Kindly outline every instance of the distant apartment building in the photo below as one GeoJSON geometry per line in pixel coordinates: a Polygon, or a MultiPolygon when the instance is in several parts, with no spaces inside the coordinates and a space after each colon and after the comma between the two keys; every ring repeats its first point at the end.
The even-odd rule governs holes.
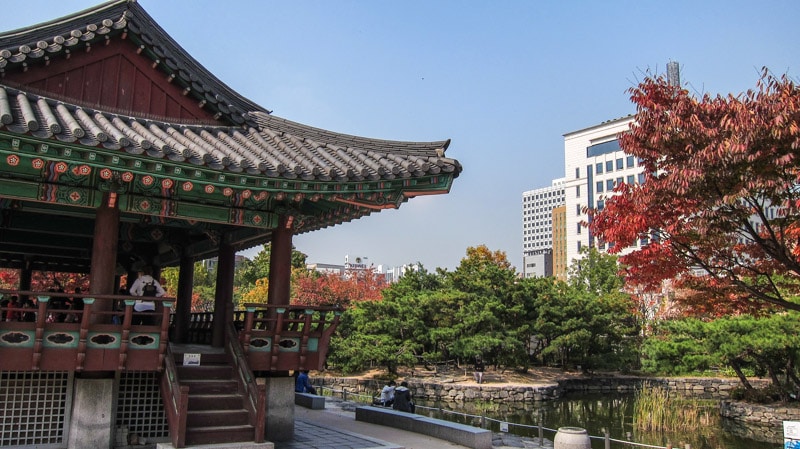
{"type": "Polygon", "coordinates": [[[376,265],[369,263],[368,257],[345,255],[345,264],[339,264],[309,263],[306,266],[308,270],[317,271],[323,273],[330,273],[342,276],[348,276],[356,272],[370,269],[377,277],[383,277],[387,283],[392,283],[397,281],[406,273],[410,271],[418,271],[422,267],[418,264],[409,264],[397,267],[392,267],[381,265],[376,265]]]}
{"type": "MultiPolygon", "coordinates": [[[[214,257],[214,258],[205,259],[200,262],[203,267],[210,273],[217,269],[218,263],[218,258],[214,257]]],[[[236,254],[234,257],[234,269],[238,268],[248,258],[245,256],[236,254]]]]}
{"type": "MultiPolygon", "coordinates": [[[[565,183],[566,251],[567,264],[578,258],[582,247],[595,247],[601,250],[607,250],[608,246],[603,242],[596,241],[586,226],[588,222],[587,208],[602,210],[606,199],[612,195],[615,187],[622,183],[632,184],[645,182],[643,170],[634,156],[628,155],[621,150],[618,140],[618,134],[628,131],[634,117],[628,116],[583,129],[565,134],[565,165],[566,179],[565,183]]],[[[648,242],[637,242],[643,244],[648,242]]]]}
{"type": "Polygon", "coordinates": [[[564,178],[553,180],[551,186],[523,192],[522,197],[523,222],[522,227],[523,259],[523,277],[537,277],[552,276],[554,272],[554,218],[553,213],[556,208],[564,205],[564,178]]]}

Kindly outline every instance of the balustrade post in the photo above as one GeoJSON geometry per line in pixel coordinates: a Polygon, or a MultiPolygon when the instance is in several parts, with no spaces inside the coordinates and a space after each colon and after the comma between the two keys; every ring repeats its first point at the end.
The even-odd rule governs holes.
{"type": "Polygon", "coordinates": [[[162,370],[167,347],[169,342],[169,338],[168,334],[169,330],[169,319],[174,303],[171,301],[162,301],[162,314],[159,347],[159,370],[162,370]]]}
{"type": "Polygon", "coordinates": [[[287,310],[285,307],[279,307],[275,309],[276,313],[276,319],[273,337],[272,336],[271,353],[271,366],[278,366],[279,350],[279,344],[281,340],[281,335],[283,328],[284,315],[287,310]]]}
{"type": "Polygon", "coordinates": [[[34,370],[38,370],[41,358],[43,343],[43,336],[47,313],[47,307],[50,297],[48,296],[38,296],[38,309],[34,342],[34,349],[31,363],[34,370]]]}
{"type": "Polygon", "coordinates": [[[125,307],[125,312],[122,325],[119,359],[118,365],[120,370],[124,369],[127,359],[128,342],[129,342],[132,319],[133,307],[135,303],[136,299],[124,299],[125,307]]]}
{"type": "Polygon", "coordinates": [[[607,429],[604,429],[604,440],[605,442],[604,447],[605,449],[609,449],[611,448],[610,433],[607,429]]]}
{"type": "Polygon", "coordinates": [[[76,368],[77,371],[82,371],[85,360],[87,343],[88,332],[92,316],[92,311],[95,300],[94,298],[83,298],[84,307],[80,324],[79,339],[77,355],[76,368]]]}
{"type": "Polygon", "coordinates": [[[249,350],[251,336],[251,332],[253,328],[255,310],[255,307],[248,306],[246,309],[244,324],[240,337],[239,337],[245,356],[248,354],[249,350]]]}
{"type": "Polygon", "coordinates": [[[308,346],[309,336],[311,329],[311,321],[314,310],[310,309],[304,309],[304,318],[303,327],[300,340],[299,357],[299,365],[300,369],[309,369],[306,367],[306,363],[308,352],[308,346]]]}

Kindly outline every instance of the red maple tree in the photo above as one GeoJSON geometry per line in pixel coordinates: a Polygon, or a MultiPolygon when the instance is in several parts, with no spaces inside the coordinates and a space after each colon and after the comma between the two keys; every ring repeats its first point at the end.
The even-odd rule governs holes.
{"type": "Polygon", "coordinates": [[[386,278],[376,273],[371,269],[349,271],[343,276],[337,273],[322,273],[306,270],[298,270],[294,272],[292,282],[293,286],[292,299],[292,304],[311,305],[336,305],[346,308],[356,302],[380,300],[382,289],[387,287],[386,278]]]}
{"type": "MultiPolygon", "coordinates": [[[[76,287],[85,292],[89,290],[89,274],[49,272],[34,271],[31,276],[31,281],[30,290],[42,292],[49,291],[50,289],[61,290],[68,292],[74,292],[76,287]]],[[[0,288],[9,289],[15,289],[19,288],[20,271],[15,269],[0,269],[0,288]]]]}
{"type": "Polygon", "coordinates": [[[637,106],[637,113],[629,131],[620,136],[620,146],[628,154],[638,157],[647,176],[642,185],[621,184],[606,201],[604,209],[593,214],[590,230],[602,240],[615,243],[612,251],[619,252],[641,240],[648,241],[646,245],[620,257],[629,282],[656,290],[664,279],[676,279],[714,309],[714,305],[737,309],[754,307],[753,302],[800,311],[797,299],[800,286],[800,91],[788,77],[774,77],[765,69],[755,89],[736,95],[695,98],[684,89],[669,84],[663,77],[649,78],[630,90],[632,100],[637,106]]]}

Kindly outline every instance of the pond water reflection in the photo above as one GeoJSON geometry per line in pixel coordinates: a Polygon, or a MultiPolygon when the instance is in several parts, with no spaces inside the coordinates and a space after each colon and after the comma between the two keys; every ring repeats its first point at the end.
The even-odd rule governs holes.
{"type": "MultiPolygon", "coordinates": [[[[573,394],[563,399],[531,403],[459,402],[436,403],[420,401],[420,405],[455,411],[528,426],[536,426],[541,418],[543,426],[550,429],[569,426],[585,428],[592,436],[603,436],[605,428],[609,430],[612,439],[627,440],[638,443],[665,446],[669,443],[679,449],[690,443],[693,449],[774,449],[782,446],[782,429],[771,427],[747,427],[730,420],[719,418],[716,425],[682,434],[674,433],[644,432],[633,428],[633,418],[634,396],[630,394],[573,394]]],[[[516,434],[533,437],[539,436],[536,428],[511,425],[509,430],[516,434]]],[[[453,414],[437,415],[434,411],[433,416],[463,423],[474,424],[475,418],[466,418],[453,414]]],[[[592,439],[594,449],[603,449],[603,441],[592,439]]],[[[490,421],[493,431],[499,431],[499,423],[490,421]]],[[[612,448],[632,447],[619,443],[612,443],[612,448]]],[[[555,432],[545,432],[544,436],[552,441],[555,432]]],[[[713,404],[713,415],[718,417],[718,406],[713,404]]],[[[431,414],[421,407],[417,413],[431,414]]]]}

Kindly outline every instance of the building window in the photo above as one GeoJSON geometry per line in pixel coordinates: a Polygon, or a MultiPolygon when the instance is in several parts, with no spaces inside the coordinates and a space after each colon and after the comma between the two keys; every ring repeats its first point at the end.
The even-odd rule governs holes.
{"type": "Polygon", "coordinates": [[[628,156],[626,159],[626,164],[627,168],[631,168],[634,167],[634,160],[635,162],[634,156],[628,156]]]}
{"type": "Polygon", "coordinates": [[[576,167],[575,171],[575,175],[576,179],[579,179],[580,177],[580,168],[578,167],[576,167]]]}
{"type": "Polygon", "coordinates": [[[611,160],[607,161],[606,162],[606,172],[612,172],[613,170],[613,161],[609,161],[611,160]]]}
{"type": "Polygon", "coordinates": [[[580,215],[581,213],[581,206],[582,205],[578,204],[576,206],[576,215],[580,215]]]}
{"type": "Polygon", "coordinates": [[[581,195],[580,190],[580,185],[577,185],[576,188],[576,197],[579,198],[580,198],[581,195]]]}
{"type": "Polygon", "coordinates": [[[596,163],[595,166],[595,170],[596,174],[602,174],[603,172],[603,164],[601,163],[596,163]]]}
{"type": "Polygon", "coordinates": [[[582,232],[582,227],[580,223],[577,223],[577,234],[579,234],[579,236],[582,232]]]}
{"type": "Polygon", "coordinates": [[[616,169],[618,170],[622,170],[624,167],[622,158],[620,158],[616,160],[616,169]]]}
{"type": "Polygon", "coordinates": [[[598,211],[602,211],[604,208],[604,200],[598,200],[597,203],[597,209],[598,211]]]}
{"type": "Polygon", "coordinates": [[[634,183],[634,175],[631,175],[627,176],[627,181],[626,181],[629,185],[633,185],[634,183]]]}
{"type": "Polygon", "coordinates": [[[608,191],[612,191],[614,187],[614,183],[613,179],[610,179],[606,180],[606,190],[608,191]]]}
{"type": "Polygon", "coordinates": [[[596,190],[598,193],[602,193],[603,191],[603,182],[601,181],[597,181],[596,184],[596,190]]]}
{"type": "Polygon", "coordinates": [[[638,177],[639,184],[644,184],[645,180],[645,173],[640,173],[639,172],[638,177]]]}
{"type": "Polygon", "coordinates": [[[619,142],[616,139],[611,141],[593,145],[587,148],[587,157],[594,157],[599,155],[612,153],[620,150],[619,142]]]}

